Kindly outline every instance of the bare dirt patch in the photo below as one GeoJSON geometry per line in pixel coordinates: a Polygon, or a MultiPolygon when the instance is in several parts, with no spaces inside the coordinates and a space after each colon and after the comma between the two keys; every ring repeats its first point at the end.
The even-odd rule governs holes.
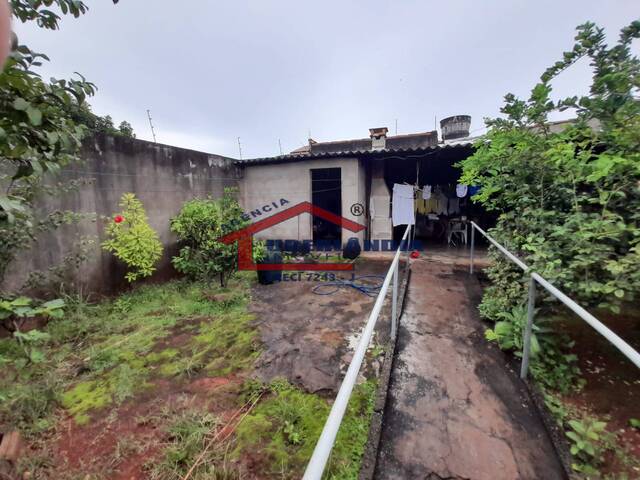
{"type": "Polygon", "coordinates": [[[142,480],[149,477],[144,466],[159,453],[166,435],[164,422],[168,412],[197,408],[208,411],[223,419],[236,407],[237,395],[243,379],[237,376],[223,377],[203,377],[190,381],[172,381],[161,379],[154,382],[154,386],[141,395],[102,416],[96,415],[90,424],[80,426],[71,418],[65,418],[58,426],[54,451],[56,470],[62,476],[74,471],[78,473],[98,472],[106,478],[117,480],[142,480]]]}
{"type": "MultiPolygon", "coordinates": [[[[568,315],[563,324],[563,330],[576,342],[572,351],[578,356],[579,365],[586,383],[582,391],[562,397],[565,401],[585,414],[605,419],[607,423],[607,430],[618,437],[617,443],[635,460],[635,465],[625,465],[618,456],[609,451],[605,456],[605,463],[599,468],[603,474],[619,475],[626,474],[631,478],[640,478],[640,429],[634,428],[629,423],[631,418],[640,419],[640,376],[636,367],[603,337],[579,318],[568,315]]],[[[634,349],[640,349],[640,313],[632,311],[618,315],[608,314],[599,314],[598,318],[631,345],[634,349]]]]}
{"type": "MultiPolygon", "coordinates": [[[[332,295],[316,295],[312,290],[319,282],[306,280],[303,274],[300,281],[288,281],[266,286],[260,285],[253,288],[250,309],[256,316],[264,351],[256,363],[256,375],[266,382],[278,377],[283,377],[310,392],[336,392],[360,334],[376,299],[352,288],[342,288],[332,295]]],[[[365,275],[385,275],[390,263],[388,260],[368,260],[356,263],[354,274],[358,276],[365,275]]],[[[390,302],[386,303],[376,329],[376,338],[373,343],[384,344],[388,338],[390,327],[389,320],[390,302]]],[[[351,274],[343,273],[343,278],[350,278],[351,274]]]]}

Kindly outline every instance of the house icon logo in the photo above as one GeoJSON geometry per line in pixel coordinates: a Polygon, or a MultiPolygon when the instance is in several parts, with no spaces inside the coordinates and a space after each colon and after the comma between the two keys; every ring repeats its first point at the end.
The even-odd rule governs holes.
{"type": "Polygon", "coordinates": [[[218,241],[228,244],[238,241],[238,270],[247,270],[270,271],[278,270],[283,271],[352,271],[354,266],[350,263],[329,263],[319,264],[315,263],[285,264],[257,264],[253,262],[252,248],[253,244],[253,235],[259,232],[302,214],[307,213],[316,216],[355,233],[364,230],[365,226],[330,212],[305,201],[281,211],[269,217],[254,223],[244,228],[221,237],[218,241]]]}

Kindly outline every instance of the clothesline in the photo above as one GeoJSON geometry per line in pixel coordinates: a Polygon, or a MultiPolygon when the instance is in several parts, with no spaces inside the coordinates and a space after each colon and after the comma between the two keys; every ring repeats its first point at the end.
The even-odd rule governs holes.
{"type": "Polygon", "coordinates": [[[392,208],[392,220],[393,226],[404,225],[415,225],[416,213],[426,214],[433,213],[439,215],[450,215],[460,213],[460,200],[464,198],[469,194],[472,195],[478,192],[476,187],[469,187],[463,184],[457,184],[455,190],[455,197],[451,197],[447,196],[440,185],[433,186],[429,185],[424,185],[422,189],[417,185],[413,185],[406,183],[400,184],[395,183],[393,187],[392,208]],[[422,192],[421,198],[416,198],[416,192],[422,192]],[[472,193],[471,189],[475,189],[472,193]]]}
{"type": "MultiPolygon", "coordinates": [[[[414,184],[409,184],[405,182],[402,184],[393,184],[396,185],[409,186],[414,188],[414,192],[418,192],[431,191],[432,185],[425,184],[422,188],[418,185],[414,184]]],[[[478,187],[470,186],[463,184],[456,184],[456,189],[460,187],[464,187],[464,193],[458,195],[460,198],[464,197],[469,189],[478,189],[478,187]]],[[[436,187],[440,187],[440,185],[436,185],[436,187]]],[[[474,191],[471,195],[475,194],[474,191]]],[[[451,185],[453,184],[448,184],[451,185]]]]}

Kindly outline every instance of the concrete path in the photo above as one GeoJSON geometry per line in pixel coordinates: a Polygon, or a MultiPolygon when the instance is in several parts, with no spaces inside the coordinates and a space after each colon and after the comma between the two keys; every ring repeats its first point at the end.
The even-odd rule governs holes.
{"type": "Polygon", "coordinates": [[[375,475],[375,479],[472,479],[476,480],[537,479],[551,480],[564,478],[564,473],[541,420],[514,372],[505,363],[503,354],[483,339],[484,326],[477,315],[475,307],[480,295],[479,285],[463,268],[452,260],[421,259],[413,262],[408,294],[400,326],[397,351],[393,367],[375,475]]]}

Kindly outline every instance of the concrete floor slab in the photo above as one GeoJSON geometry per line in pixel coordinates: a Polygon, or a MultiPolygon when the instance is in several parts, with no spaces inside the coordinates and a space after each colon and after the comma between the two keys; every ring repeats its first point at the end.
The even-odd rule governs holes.
{"type": "Polygon", "coordinates": [[[464,479],[485,480],[538,479],[551,480],[564,478],[564,473],[545,428],[516,373],[506,364],[504,354],[483,338],[484,326],[477,315],[476,305],[481,293],[477,282],[459,262],[424,256],[413,263],[405,310],[401,319],[396,356],[393,367],[379,453],[374,478],[382,480],[401,479],[464,479]]]}

